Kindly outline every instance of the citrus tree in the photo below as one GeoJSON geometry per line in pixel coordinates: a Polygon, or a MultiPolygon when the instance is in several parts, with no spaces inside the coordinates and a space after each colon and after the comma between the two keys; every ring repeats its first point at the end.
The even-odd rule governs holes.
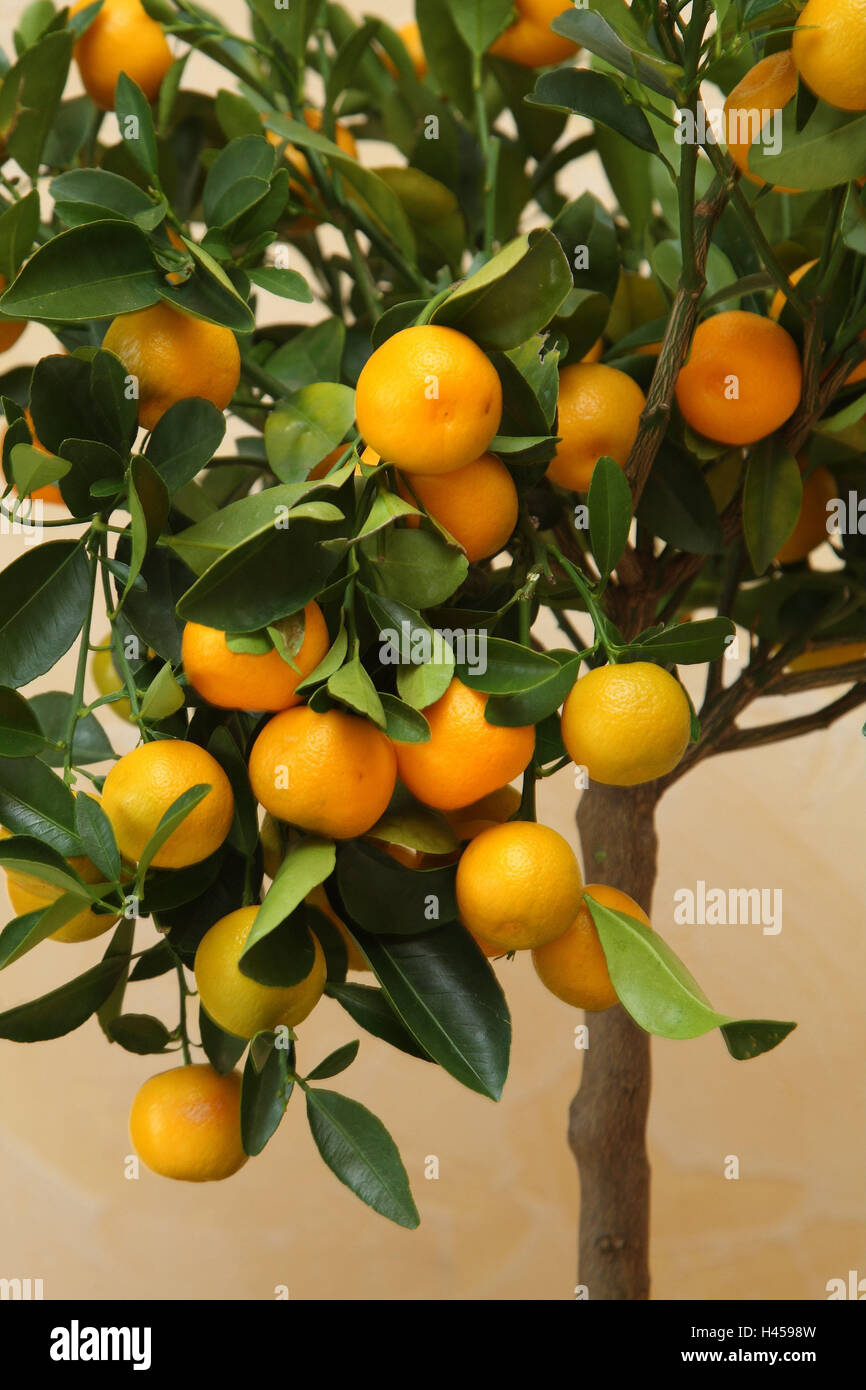
{"type": "Polygon", "coordinates": [[[323,1161],[375,1211],[409,1228],[419,1219],[400,1155],[383,1122],[332,1084],[359,1054],[357,1039],[322,1059],[305,1054],[303,1021],[326,995],[367,1031],[466,1087],[498,1100],[508,1073],[508,960],[529,949],[543,986],[589,1016],[589,1042],[569,1134],[581,1175],[580,1281],[591,1298],[647,1297],[649,1039],[719,1032],[733,1059],[748,1060],[777,1046],[794,1025],[719,1011],[650,924],[659,796],[701,760],[818,730],[866,700],[861,508],[866,372],[865,21],[860,4],[612,0],[576,7],[544,0],[417,0],[417,23],[400,32],[318,0],[251,0],[248,33],[233,33],[199,4],[104,0],[59,10],[39,0],[22,12],[0,91],[2,347],[34,319],[55,333],[56,351],[3,375],[2,521],[21,549],[0,577],[0,854],[15,915],[0,933],[0,968],[55,940],[72,946],[68,984],[0,1013],[0,1037],[24,1043],[64,1035],[95,1015],[109,1043],[163,1060],[132,1102],[131,1139],[149,1169],[182,1180],[224,1179],[264,1148],[288,1107],[303,1103],[323,1161]],[[536,782],[561,771],[576,784],[586,886],[572,847],[535,817],[536,782]],[[845,684],[844,694],[777,724],[737,722],[761,697],[845,684]],[[162,1020],[136,1010],[136,983],[161,975],[176,982],[180,1009],[162,1020]],[[77,647],[74,688],[21,693],[77,647]],[[599,157],[614,194],[608,205],[580,187],[587,156],[599,157]],[[190,53],[211,59],[213,82],[201,93],[184,80],[190,53]],[[704,672],[704,697],[695,710],[676,675],[684,663],[704,672]],[[555,618],[562,640],[546,651],[534,630],[541,609],[555,618]],[[256,322],[262,292],[287,302],[278,322],[256,322]],[[106,935],[98,963],[76,966],[75,946],[106,935]],[[722,136],[705,92],[727,93],[722,136]],[[116,755],[122,718],[135,727],[136,747],[116,755]],[[378,168],[364,154],[370,138],[394,149],[378,168]],[[63,97],[73,61],[87,95],[63,97]],[[831,563],[809,559],[830,538],[831,563]],[[101,694],[84,697],[89,664],[101,694]],[[317,304],[299,323],[290,303],[317,304]]]}

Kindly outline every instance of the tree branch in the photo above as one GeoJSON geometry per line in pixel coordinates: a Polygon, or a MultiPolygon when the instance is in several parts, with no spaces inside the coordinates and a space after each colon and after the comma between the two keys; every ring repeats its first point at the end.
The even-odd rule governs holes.
{"type": "Polygon", "coordinates": [[[793,718],[776,724],[760,726],[743,730],[735,728],[717,743],[712,751],[716,754],[770,745],[826,728],[850,711],[866,703],[866,683],[861,682],[837,700],[813,713],[793,718]]]}

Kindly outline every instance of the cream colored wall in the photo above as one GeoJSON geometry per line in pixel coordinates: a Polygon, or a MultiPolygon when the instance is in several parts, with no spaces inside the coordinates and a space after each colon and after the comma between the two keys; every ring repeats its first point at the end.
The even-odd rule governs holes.
{"type": "MultiPolygon", "coordinates": [[[[0,1277],[42,1277],[47,1298],[270,1298],[281,1284],[297,1299],[567,1299],[573,1295],[578,1188],[565,1140],[567,1106],[581,1074],[572,1034],[580,1016],[543,991],[526,959],[498,965],[514,1018],[514,1064],[500,1105],[469,1094],[441,1072],[362,1035],[360,1061],[336,1083],[384,1118],[402,1150],[423,1218],[417,1233],[400,1231],[366,1209],[323,1168],[309,1136],[299,1096],[266,1152],[225,1185],[176,1185],[144,1172],[136,1182],[125,1177],[127,1110],[138,1084],[166,1063],[108,1047],[94,1021],[66,1038],[34,1046],[0,1045],[0,1277]],[[439,1157],[439,1180],[424,1179],[427,1156],[439,1157]]],[[[655,1041],[650,1144],[654,1174],[653,1241],[656,1298],[823,1298],[826,1281],[856,1267],[864,1274],[864,1133],[862,1095],[864,940],[861,720],[854,714],[825,736],[707,763],[671,792],[660,809],[661,860],[653,923],[691,967],[717,1006],[742,1015],[799,1019],[799,1028],[776,1052],[750,1063],[733,1063],[717,1034],[689,1043],[655,1041]],[[754,927],[674,927],[671,895],[701,878],[711,885],[783,888],[784,930],[773,938],[754,927]],[[739,1181],[722,1176],[728,1154],[740,1159],[739,1181]]],[[[103,941],[74,948],[47,943],[0,976],[0,1010],[49,990],[100,958],[103,941]]],[[[325,1000],[301,1030],[302,1062],[310,1065],[358,1033],[336,1003],[325,1000]]],[[[542,786],[541,817],[572,837],[573,792],[566,772],[542,786]]],[[[174,986],[165,979],[134,986],[133,1008],[175,1018],[174,986]]],[[[35,360],[53,341],[44,330],[29,328],[6,362],[35,360]]],[[[68,658],[35,689],[72,688],[68,658]]],[[[194,59],[187,83],[214,83],[216,70],[194,59]]],[[[105,719],[118,750],[130,741],[126,725],[109,713],[105,719]]],[[[0,564],[18,555],[18,541],[2,536],[0,564]]],[[[236,17],[241,4],[211,0],[211,7],[236,17]]],[[[805,697],[784,703],[785,715],[810,707],[805,697]]],[[[409,8],[390,3],[388,17],[400,22],[409,8]]],[[[779,701],[766,703],[766,717],[780,714],[779,701]]],[[[142,923],[140,946],[155,935],[142,923]]]]}

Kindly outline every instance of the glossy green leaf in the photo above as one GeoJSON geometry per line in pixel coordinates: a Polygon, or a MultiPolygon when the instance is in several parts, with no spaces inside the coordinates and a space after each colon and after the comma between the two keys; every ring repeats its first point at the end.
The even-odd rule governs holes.
{"type": "Polygon", "coordinates": [[[150,307],[159,300],[163,287],[145,234],[131,223],[106,220],[70,229],[53,238],[38,249],[0,299],[0,308],[12,317],[78,321],[110,317],[150,307]]]}
{"type": "Polygon", "coordinates": [[[288,1075],[289,1065],[289,1048],[275,1045],[272,1034],[259,1034],[250,1049],[243,1073],[241,1095],[241,1128],[242,1142],[245,1152],[252,1156],[260,1154],[276,1130],[285,1112],[293,1087],[288,1075]],[[260,1040],[268,1045],[264,1065],[257,1068],[253,1049],[260,1040]]]}
{"type": "Polygon", "coordinates": [[[307,1081],[328,1079],[341,1073],[354,1061],[359,1049],[360,1043],[356,1040],[342,1046],[331,1053],[308,1074],[307,1081]]]}
{"type": "Polygon", "coordinates": [[[326,994],[338,1001],[354,1021],[372,1035],[414,1057],[427,1061],[431,1060],[393,1010],[384,991],[376,987],[352,983],[328,983],[326,994]]]}
{"type": "Polygon", "coordinates": [[[19,1042],[34,1042],[63,1036],[81,1026],[111,994],[125,967],[125,961],[119,957],[105,959],[78,977],[33,1001],[12,1008],[0,1014],[0,1037],[19,1042]]]}
{"type": "Polygon", "coordinates": [[[641,107],[629,99],[623,87],[605,73],[571,67],[563,67],[543,74],[538,78],[535,89],[528,101],[543,106],[556,107],[582,116],[616,131],[638,148],[656,155],[661,153],[651,127],[641,107]]]}
{"type": "Polygon", "coordinates": [[[743,500],[743,530],[749,554],[755,573],[759,575],[763,573],[794,529],[802,506],[803,490],[801,474],[795,458],[776,440],[764,441],[752,452],[748,462],[743,500]]]}
{"type": "Polygon", "coordinates": [[[544,230],[518,237],[462,283],[434,311],[431,321],[456,328],[473,338],[485,349],[505,351],[517,347],[545,327],[562,304],[573,285],[571,273],[560,243],[551,231],[544,230]]]}
{"type": "Polygon", "coordinates": [[[202,1005],[199,1006],[199,1024],[201,1040],[206,1054],[211,1064],[222,1076],[231,1072],[246,1049],[248,1040],[244,1038],[239,1038],[225,1031],[211,1019],[202,1005]]]}
{"type": "Polygon", "coordinates": [[[601,457],[594,468],[587,499],[589,511],[590,539],[593,554],[602,578],[606,579],[615,568],[626,546],[632,519],[631,491],[622,468],[610,457],[601,457]]]}
{"type": "Polygon", "coordinates": [[[118,882],[121,871],[121,859],[111,824],[97,799],[82,790],[75,800],[75,826],[87,856],[108,882],[118,882]]]}
{"type": "Polygon", "coordinates": [[[459,679],[470,688],[491,694],[508,695],[527,690],[545,680],[557,676],[559,669],[556,662],[548,656],[523,645],[500,638],[486,637],[486,643],[472,659],[468,650],[465,659],[457,661],[456,672],[459,679]]]}
{"type": "Polygon", "coordinates": [[[0,574],[0,683],[16,689],[48,671],[68,651],[85,622],[89,600],[88,564],[82,544],[71,540],[45,542],[24,552],[0,574]]]}
{"type": "Polygon", "coordinates": [[[15,690],[0,686],[0,757],[24,758],[37,754],[44,748],[44,738],[38,721],[28,701],[15,690]]]}
{"type": "MultiPolygon", "coordinates": [[[[284,923],[312,890],[329,876],[335,866],[335,848],[333,842],[308,835],[290,845],[263,901],[246,941],[241,959],[254,958],[256,945],[284,923]]],[[[296,978],[282,983],[295,983],[309,972],[311,961],[296,978]]]]}
{"type": "Polygon", "coordinates": [[[114,108],[124,146],[149,178],[154,183],[158,176],[158,162],[156,140],[150,104],[143,91],[125,72],[121,71],[117,79],[114,108]]]}
{"type": "Polygon", "coordinates": [[[368,931],[388,935],[427,933],[433,924],[455,921],[458,914],[455,891],[456,867],[452,865],[431,869],[414,869],[406,867],[369,842],[359,839],[341,845],[337,855],[337,879],[341,897],[352,920],[368,931]]]}
{"type": "Polygon", "coordinates": [[[162,1053],[166,1051],[171,1039],[169,1031],[159,1019],[145,1014],[130,1013],[118,1015],[108,1026],[108,1033],[111,1041],[116,1042],[125,1050],[138,1055],[146,1055],[162,1053]]]}
{"type": "Polygon", "coordinates": [[[269,465],[281,481],[288,483],[304,480],[312,468],[341,443],[354,421],[354,390],[338,383],[319,382],[302,388],[291,400],[282,401],[269,416],[265,429],[265,444],[269,465]]]}
{"type": "Polygon", "coordinates": [[[395,1144],[382,1123],[360,1103],[332,1091],[316,1088],[306,1092],[307,1114],[314,1140],[324,1161],[337,1177],[368,1205],[397,1224],[410,1229],[416,1228],[420,1220],[411,1193],[407,1176],[395,1144]]]}
{"type": "Polygon", "coordinates": [[[157,423],[148,441],[145,456],[154,467],[170,493],[176,492],[195,477],[213,457],[223,440],[226,426],[225,417],[211,402],[198,398],[179,400],[167,410],[157,423]]]}

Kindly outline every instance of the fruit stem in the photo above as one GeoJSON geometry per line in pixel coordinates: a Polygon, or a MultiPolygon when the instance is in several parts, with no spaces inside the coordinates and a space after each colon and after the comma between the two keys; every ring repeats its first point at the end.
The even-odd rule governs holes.
{"type": "Polygon", "coordinates": [[[180,1018],[178,1028],[185,1065],[191,1065],[191,1057],[187,1021],[186,1001],[190,992],[187,986],[184,974],[184,968],[181,962],[177,961],[176,966],[179,988],[180,1018]]]}

